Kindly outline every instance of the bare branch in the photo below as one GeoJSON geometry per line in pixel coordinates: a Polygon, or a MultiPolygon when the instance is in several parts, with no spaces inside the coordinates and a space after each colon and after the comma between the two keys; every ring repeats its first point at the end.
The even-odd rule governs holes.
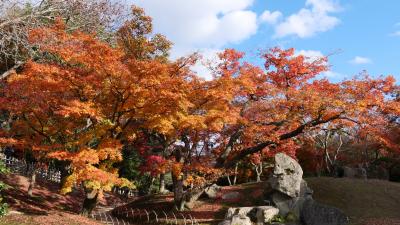
{"type": "Polygon", "coordinates": [[[6,78],[12,74],[16,73],[16,69],[17,69],[24,64],[20,61],[18,61],[12,68],[6,71],[2,74],[0,76],[0,80],[6,79],[6,78]]]}

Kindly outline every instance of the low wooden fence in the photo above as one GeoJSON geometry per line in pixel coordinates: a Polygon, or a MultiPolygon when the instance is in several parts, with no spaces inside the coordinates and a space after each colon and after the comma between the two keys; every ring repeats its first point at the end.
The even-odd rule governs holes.
{"type": "Polygon", "coordinates": [[[92,218],[102,222],[106,224],[119,225],[131,225],[148,224],[152,224],[191,225],[199,225],[199,222],[191,214],[182,212],[174,211],[169,211],[169,212],[153,210],[141,209],[137,209],[125,207],[126,208],[117,208],[110,212],[99,212],[92,214],[92,218]]]}
{"type": "Polygon", "coordinates": [[[3,161],[6,166],[11,172],[19,174],[24,176],[28,176],[35,172],[38,179],[40,179],[48,181],[57,183],[61,183],[61,173],[59,170],[52,168],[37,168],[35,164],[33,163],[29,163],[24,160],[22,160],[12,157],[3,155],[2,159],[3,161]]]}
{"type": "MultiPolygon", "coordinates": [[[[19,159],[1,154],[0,153],[0,158],[11,172],[19,174],[23,176],[30,176],[34,170],[35,171],[37,180],[39,179],[56,183],[61,183],[61,171],[55,168],[47,167],[49,168],[39,168],[33,163],[29,163],[24,160],[19,159]]],[[[112,192],[122,197],[130,198],[133,197],[138,196],[137,190],[127,188],[113,187],[112,192]]]]}

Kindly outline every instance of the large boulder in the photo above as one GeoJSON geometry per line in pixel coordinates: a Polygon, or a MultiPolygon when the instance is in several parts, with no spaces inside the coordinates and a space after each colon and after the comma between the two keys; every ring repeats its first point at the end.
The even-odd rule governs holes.
{"type": "Polygon", "coordinates": [[[303,172],[300,165],[292,158],[282,153],[275,154],[275,163],[274,170],[272,176],[267,183],[267,186],[265,190],[265,194],[266,198],[271,204],[279,209],[279,215],[286,216],[290,212],[300,219],[300,214],[302,207],[302,205],[306,199],[311,198],[313,192],[308,186],[306,182],[302,178],[303,172]]]}
{"type": "Polygon", "coordinates": [[[199,198],[204,192],[204,190],[200,188],[198,188],[193,190],[189,193],[189,194],[185,196],[185,207],[189,209],[193,209],[195,207],[196,203],[199,198]]]}
{"type": "Polygon", "coordinates": [[[286,195],[279,192],[274,192],[271,196],[271,201],[275,207],[279,209],[279,214],[283,216],[287,216],[286,215],[291,212],[298,218],[300,218],[300,214],[302,207],[302,206],[305,201],[305,199],[300,197],[292,198],[286,195]]]}
{"type": "Polygon", "coordinates": [[[217,198],[218,194],[221,190],[221,187],[215,184],[214,184],[210,186],[205,189],[204,194],[207,198],[212,199],[213,199],[217,198]]]}
{"type": "Polygon", "coordinates": [[[269,180],[270,185],[273,190],[278,191],[287,195],[292,198],[299,197],[302,179],[303,171],[301,167],[297,161],[283,153],[279,153],[275,155],[275,163],[274,170],[272,176],[269,180]]]}
{"type": "Polygon", "coordinates": [[[279,210],[277,208],[270,206],[256,206],[254,207],[245,207],[233,208],[229,208],[224,221],[219,224],[220,225],[245,225],[255,223],[258,225],[262,225],[271,222],[271,221],[274,217],[275,216],[279,214],[279,210]]]}
{"type": "Polygon", "coordinates": [[[256,220],[258,225],[262,225],[271,222],[274,217],[279,214],[279,209],[269,206],[259,206],[261,207],[257,207],[256,218],[258,219],[256,220]]]}
{"type": "Polygon", "coordinates": [[[269,200],[273,205],[279,209],[279,214],[285,216],[289,213],[291,213],[298,218],[300,218],[300,216],[304,202],[309,199],[312,199],[312,195],[313,193],[312,189],[308,187],[306,180],[302,180],[299,195],[298,197],[293,198],[283,193],[277,191],[273,191],[269,196],[269,200]]]}
{"type": "Polygon", "coordinates": [[[374,179],[389,180],[389,171],[385,168],[383,166],[377,165],[370,165],[367,170],[367,175],[368,179],[374,179]]]}
{"type": "MultiPolygon", "coordinates": [[[[284,217],[293,224],[303,223],[303,225],[344,225],[348,223],[348,218],[339,209],[321,204],[315,202],[312,197],[313,192],[302,178],[303,172],[299,164],[292,158],[282,153],[280,153],[275,156],[275,166],[272,176],[267,183],[264,193],[266,198],[265,201],[279,209],[279,214],[284,217]]],[[[349,172],[360,174],[367,174],[360,169],[358,170],[352,170],[349,172]]]]}
{"type": "Polygon", "coordinates": [[[236,215],[232,217],[231,221],[231,225],[252,225],[252,223],[249,217],[237,215],[236,215]]]}
{"type": "Polygon", "coordinates": [[[229,208],[225,217],[225,219],[231,219],[233,216],[238,215],[242,216],[246,216],[255,208],[251,207],[239,207],[237,208],[229,208]]]}
{"type": "Polygon", "coordinates": [[[313,190],[310,188],[305,180],[303,180],[301,181],[300,192],[300,196],[298,197],[304,197],[311,198],[313,193],[313,190]]]}
{"type": "Polygon", "coordinates": [[[389,175],[389,180],[392,181],[396,182],[400,182],[400,163],[398,163],[394,165],[390,168],[389,175]]]}
{"type": "Polygon", "coordinates": [[[348,217],[339,209],[334,207],[318,203],[311,199],[309,199],[304,202],[303,207],[301,213],[301,221],[306,225],[345,225],[349,223],[348,217]]]}
{"type": "Polygon", "coordinates": [[[344,173],[344,177],[350,178],[354,178],[367,179],[367,173],[365,169],[361,167],[359,168],[353,168],[345,166],[343,167],[344,173]]]}
{"type": "Polygon", "coordinates": [[[229,192],[227,193],[223,195],[222,194],[222,199],[225,200],[235,200],[240,198],[241,196],[239,192],[229,192]]]}

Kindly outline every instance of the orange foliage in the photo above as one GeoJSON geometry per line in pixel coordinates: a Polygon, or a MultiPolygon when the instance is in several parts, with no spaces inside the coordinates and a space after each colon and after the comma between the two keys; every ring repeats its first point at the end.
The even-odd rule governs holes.
{"type": "Polygon", "coordinates": [[[296,56],[293,49],[284,50],[274,47],[260,56],[265,61],[264,68],[243,61],[244,53],[229,49],[219,54],[220,62],[213,70],[213,80],[205,81],[199,78],[190,69],[200,57],[195,54],[170,62],[167,57],[170,44],[162,35],[152,35],[151,18],[145,16],[142,9],[134,8],[132,20],[123,25],[119,31],[118,46],[114,48],[90,35],[79,32],[67,33],[61,20],[51,27],[34,29],[30,35],[31,42],[37,45],[44,58],[39,61],[29,61],[21,73],[11,75],[0,94],[0,109],[12,112],[14,120],[11,130],[1,135],[0,144],[22,145],[48,157],[71,161],[72,173],[65,182],[64,190],[69,191],[74,184],[83,182],[90,188],[109,189],[114,185],[129,185],[126,180],[118,178],[114,164],[122,159],[121,150],[123,143],[132,142],[145,131],[158,134],[164,137],[164,151],[172,149],[171,156],[161,161],[163,169],[156,172],[163,172],[171,167],[174,178],[186,179],[186,183],[199,185],[216,180],[224,172],[221,168],[230,166],[249,155],[263,151],[263,156],[272,156],[275,152],[282,151],[294,156],[298,146],[296,138],[299,134],[312,130],[317,130],[329,122],[340,121],[343,126],[361,126],[366,132],[374,131],[381,142],[389,147],[391,143],[382,130],[388,123],[388,115],[399,115],[399,102],[387,97],[395,88],[393,77],[373,79],[369,77],[333,83],[325,79],[318,79],[317,75],[328,70],[327,57],[312,60],[303,56],[296,56]]]}

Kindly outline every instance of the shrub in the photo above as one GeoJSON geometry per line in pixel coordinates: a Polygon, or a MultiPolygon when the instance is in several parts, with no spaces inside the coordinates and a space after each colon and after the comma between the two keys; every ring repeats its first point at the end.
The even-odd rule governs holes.
{"type": "MultiPolygon", "coordinates": [[[[2,196],[0,194],[0,217],[5,216],[8,211],[8,206],[7,204],[2,202],[3,200],[2,196]]],[[[8,172],[3,162],[1,160],[0,162],[0,174],[4,174],[8,172]]],[[[0,181],[0,192],[8,187],[7,186],[5,183],[4,183],[0,181]]]]}

